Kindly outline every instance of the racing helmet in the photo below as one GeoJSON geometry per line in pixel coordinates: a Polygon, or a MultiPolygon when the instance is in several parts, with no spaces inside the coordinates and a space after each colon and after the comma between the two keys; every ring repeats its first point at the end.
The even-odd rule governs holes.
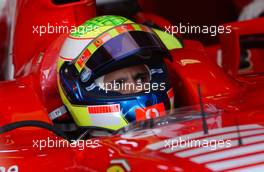
{"type": "Polygon", "coordinates": [[[112,130],[117,130],[127,125],[132,122],[139,121],[162,116],[166,110],[173,108],[174,100],[174,94],[167,77],[167,70],[164,62],[164,58],[170,58],[169,50],[183,47],[180,40],[162,31],[139,24],[137,24],[128,19],[118,16],[108,15],[106,16],[100,16],[89,20],[74,30],[66,39],[61,49],[57,67],[59,92],[63,102],[73,118],[78,127],[99,127],[112,130]],[[135,75],[144,75],[143,79],[139,77],[139,81],[129,86],[137,86],[132,91],[123,92],[120,85],[121,83],[114,80],[108,83],[104,80],[114,73],[119,75],[123,75],[124,69],[130,71],[134,71],[135,75]],[[113,89],[119,84],[117,90],[113,89]]]}

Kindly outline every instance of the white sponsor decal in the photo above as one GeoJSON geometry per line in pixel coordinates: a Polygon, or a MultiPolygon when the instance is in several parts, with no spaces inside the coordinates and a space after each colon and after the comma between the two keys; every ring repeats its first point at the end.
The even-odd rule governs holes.
{"type": "Polygon", "coordinates": [[[61,116],[67,112],[67,111],[64,105],[60,107],[59,107],[51,112],[49,114],[50,119],[53,120],[61,116]]]}
{"type": "Polygon", "coordinates": [[[17,165],[13,165],[9,167],[6,167],[0,166],[0,172],[18,172],[19,170],[17,165]]]}
{"type": "Polygon", "coordinates": [[[113,104],[111,105],[98,105],[88,106],[88,108],[89,116],[93,124],[93,125],[97,126],[112,125],[120,125],[121,121],[121,113],[120,104],[113,104]]]}

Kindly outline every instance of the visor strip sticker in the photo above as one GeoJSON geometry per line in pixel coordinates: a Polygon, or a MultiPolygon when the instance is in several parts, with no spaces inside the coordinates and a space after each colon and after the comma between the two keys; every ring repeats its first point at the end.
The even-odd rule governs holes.
{"type": "Polygon", "coordinates": [[[112,105],[98,105],[88,106],[88,113],[93,114],[102,114],[109,113],[113,113],[117,112],[120,113],[120,104],[114,104],[112,105]]]}
{"type": "Polygon", "coordinates": [[[111,39],[123,33],[131,31],[142,31],[152,33],[154,33],[151,29],[145,26],[137,24],[124,24],[126,25],[121,25],[116,27],[112,29],[107,32],[104,32],[88,45],[78,58],[75,64],[75,66],[79,73],[84,68],[85,64],[97,49],[105,43],[111,39]]]}

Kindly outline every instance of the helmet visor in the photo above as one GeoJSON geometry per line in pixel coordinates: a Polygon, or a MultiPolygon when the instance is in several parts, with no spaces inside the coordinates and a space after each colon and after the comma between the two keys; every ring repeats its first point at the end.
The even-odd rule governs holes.
{"type": "Polygon", "coordinates": [[[98,69],[99,69],[113,61],[118,61],[123,59],[132,55],[138,55],[142,57],[143,58],[150,58],[156,55],[157,54],[164,54],[168,51],[167,50],[159,38],[154,33],[138,31],[135,31],[131,32],[126,32],[119,35],[111,39],[104,44],[96,50],[96,51],[86,63],[85,66],[94,72],[98,69]]]}

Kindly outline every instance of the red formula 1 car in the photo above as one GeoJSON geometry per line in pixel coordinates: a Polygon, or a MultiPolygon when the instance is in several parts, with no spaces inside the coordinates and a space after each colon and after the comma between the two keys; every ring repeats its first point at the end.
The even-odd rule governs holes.
{"type": "Polygon", "coordinates": [[[209,48],[205,49],[198,41],[183,40],[184,48],[172,51],[173,63],[168,63],[170,78],[174,86],[177,108],[166,116],[132,124],[113,133],[109,131],[108,136],[89,138],[89,130],[82,132],[72,143],[70,134],[66,134],[56,127],[49,117],[49,114],[61,106],[61,102],[56,85],[56,61],[61,46],[67,34],[48,34],[39,28],[49,23],[55,25],[59,23],[69,27],[77,25],[94,16],[94,1],[86,0],[64,4],[63,1],[29,0],[20,0],[16,1],[8,1],[1,16],[1,23],[7,28],[12,39],[2,39],[1,46],[6,51],[1,54],[3,62],[7,68],[3,74],[9,80],[0,82],[0,172],[31,171],[147,171],[259,171],[264,171],[264,92],[263,88],[264,84],[263,66],[264,18],[241,23],[234,23],[231,34],[222,35],[220,45],[222,50],[221,61],[222,68],[213,60],[207,54],[213,54],[213,50],[209,48]],[[16,7],[16,15],[11,15],[10,7],[16,7]],[[12,23],[5,17],[13,17],[12,23]],[[244,52],[251,54],[249,58],[244,52]]]}

